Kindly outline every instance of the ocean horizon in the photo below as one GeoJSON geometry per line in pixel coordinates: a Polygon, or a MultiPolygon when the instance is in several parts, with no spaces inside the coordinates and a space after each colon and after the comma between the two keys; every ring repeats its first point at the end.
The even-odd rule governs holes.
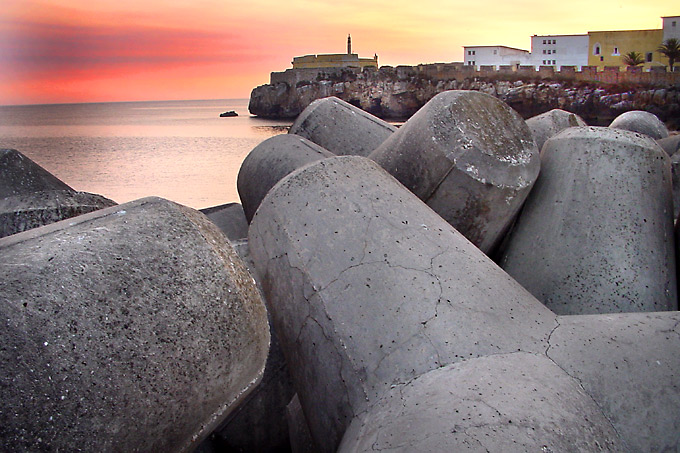
{"type": "Polygon", "coordinates": [[[245,156],[258,144],[270,137],[287,132],[292,122],[258,118],[248,113],[248,99],[234,99],[145,101],[10,105],[0,106],[0,147],[16,149],[42,166],[76,190],[99,194],[121,203],[148,196],[159,196],[198,209],[239,201],[236,185],[238,171],[245,156]],[[238,113],[237,117],[220,118],[219,114],[230,109],[238,113]]]}

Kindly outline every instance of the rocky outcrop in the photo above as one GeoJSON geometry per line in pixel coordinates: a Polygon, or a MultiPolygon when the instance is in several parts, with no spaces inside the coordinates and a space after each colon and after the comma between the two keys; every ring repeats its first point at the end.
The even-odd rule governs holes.
{"type": "Polygon", "coordinates": [[[673,128],[677,128],[680,122],[680,87],[655,88],[629,85],[608,85],[593,83],[532,78],[521,79],[512,74],[497,74],[487,77],[472,77],[448,80],[410,71],[399,71],[399,68],[383,67],[379,71],[347,72],[325,76],[321,75],[314,80],[291,82],[280,82],[255,88],[251,94],[249,109],[253,115],[270,118],[294,118],[314,100],[330,96],[335,96],[382,118],[408,118],[439,92],[450,90],[473,90],[492,95],[504,101],[526,118],[557,108],[578,114],[591,124],[605,125],[621,113],[632,110],[645,110],[655,114],[673,128]]]}

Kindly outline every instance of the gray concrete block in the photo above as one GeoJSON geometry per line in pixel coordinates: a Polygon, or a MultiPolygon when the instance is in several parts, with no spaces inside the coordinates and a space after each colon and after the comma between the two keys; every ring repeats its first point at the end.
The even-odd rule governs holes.
{"type": "Polygon", "coordinates": [[[0,149],[0,238],[96,210],[116,205],[113,201],[99,195],[82,192],[77,192],[36,163],[16,150],[10,149],[0,149]]]}
{"type": "Polygon", "coordinates": [[[261,379],[270,340],[265,309],[249,273],[218,228],[199,212],[158,198],[148,198],[84,215],[0,239],[0,295],[3,326],[0,342],[0,380],[4,389],[0,418],[2,446],[13,451],[57,450],[62,451],[188,451],[209,434],[261,379]]]}
{"type": "Polygon", "coordinates": [[[260,203],[267,193],[277,182],[296,169],[314,161],[333,156],[333,154],[310,141],[295,135],[277,135],[266,140],[254,148],[243,161],[237,179],[237,188],[247,221],[251,221],[260,203]]]}
{"type": "Polygon", "coordinates": [[[680,134],[676,134],[671,136],[665,137],[667,138],[658,139],[657,142],[668,155],[672,156],[677,153],[678,150],[680,150],[680,134]]]}
{"type": "Polygon", "coordinates": [[[243,208],[240,203],[229,203],[227,204],[202,209],[199,211],[204,214],[232,241],[236,241],[242,239],[247,238],[248,224],[243,208]]]}
{"type": "Polygon", "coordinates": [[[676,312],[570,316],[558,317],[559,325],[551,335],[548,356],[570,375],[574,377],[597,404],[632,451],[674,451],[680,443],[680,387],[677,380],[680,372],[680,313],[676,312]]]}
{"type": "Polygon", "coordinates": [[[76,216],[108,207],[115,206],[115,202],[99,195],[69,190],[51,190],[42,192],[26,193],[0,198],[0,238],[76,216]]]}
{"type": "MultiPolygon", "coordinates": [[[[268,313],[271,341],[264,373],[261,381],[238,407],[234,409],[207,442],[212,444],[222,451],[261,452],[284,452],[290,449],[289,429],[287,421],[287,406],[295,394],[281,346],[268,313]]],[[[255,279],[260,293],[262,289],[250,255],[247,240],[231,242],[233,247],[255,279]]]]}
{"type": "Polygon", "coordinates": [[[610,128],[583,127],[567,129],[547,141],[543,148],[541,174],[518,219],[500,262],[504,269],[535,296],[558,314],[583,314],[671,310],[677,310],[670,167],[668,156],[649,138],[632,132],[610,128]]]}
{"type": "Polygon", "coordinates": [[[18,151],[13,149],[0,149],[0,199],[12,196],[23,195],[31,193],[55,190],[66,191],[73,191],[73,189],[33,161],[18,151]]]}
{"type": "Polygon", "coordinates": [[[448,91],[435,96],[377,149],[370,156],[484,252],[490,253],[499,243],[525,199],[538,175],[540,164],[538,151],[531,132],[523,119],[505,103],[489,95],[472,91],[448,91]]]}
{"type": "Polygon", "coordinates": [[[586,122],[576,114],[559,109],[554,109],[526,120],[526,122],[531,131],[538,148],[540,152],[546,140],[555,135],[564,129],[571,127],[587,126],[586,122]]]}
{"type": "Polygon", "coordinates": [[[409,451],[414,452],[451,452],[470,451],[503,452],[619,452],[627,450],[617,433],[600,409],[574,378],[569,376],[545,356],[518,352],[473,359],[431,371],[407,382],[395,385],[368,411],[355,419],[343,439],[339,452],[409,451]]]}
{"type": "Polygon", "coordinates": [[[336,97],[327,97],[313,102],[299,115],[289,130],[289,134],[294,134],[305,138],[337,155],[352,155],[367,156],[398,129],[394,126],[336,97]]]}
{"type": "Polygon", "coordinates": [[[315,453],[320,450],[315,444],[310,431],[298,396],[296,393],[286,408],[287,423],[289,428],[290,438],[290,444],[292,453],[315,453]]]}
{"type": "Polygon", "coordinates": [[[636,110],[626,112],[620,115],[613,120],[609,127],[631,131],[646,135],[654,139],[661,139],[669,136],[668,130],[663,122],[659,120],[657,116],[649,112],[636,110]]]}
{"type": "Polygon", "coordinates": [[[670,157],[671,167],[672,190],[673,208],[673,217],[676,221],[680,213],[680,153],[675,153],[670,157]]]}
{"type": "Polygon", "coordinates": [[[369,159],[352,156],[328,158],[304,167],[280,181],[263,201],[249,229],[249,244],[298,395],[308,417],[313,437],[324,451],[335,451],[343,433],[351,420],[378,399],[385,389],[439,367],[475,357],[520,351],[545,352],[550,331],[555,327],[555,316],[445,221],[369,159]]]}

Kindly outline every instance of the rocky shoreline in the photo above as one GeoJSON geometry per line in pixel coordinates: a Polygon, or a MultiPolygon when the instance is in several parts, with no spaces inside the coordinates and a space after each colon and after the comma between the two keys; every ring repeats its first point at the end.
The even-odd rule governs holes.
{"type": "Polygon", "coordinates": [[[653,113],[673,129],[680,129],[680,86],[655,87],[627,84],[607,84],[544,79],[520,79],[512,75],[443,80],[426,75],[398,71],[393,68],[384,67],[377,71],[365,71],[358,73],[347,71],[319,77],[312,80],[299,80],[292,85],[287,82],[263,85],[252,90],[249,109],[252,114],[266,118],[295,118],[314,100],[334,95],[382,119],[407,119],[438,93],[448,90],[469,90],[482,92],[497,97],[515,109],[525,119],[553,109],[562,109],[579,115],[591,125],[607,125],[619,114],[632,110],[644,110],[653,113]]]}

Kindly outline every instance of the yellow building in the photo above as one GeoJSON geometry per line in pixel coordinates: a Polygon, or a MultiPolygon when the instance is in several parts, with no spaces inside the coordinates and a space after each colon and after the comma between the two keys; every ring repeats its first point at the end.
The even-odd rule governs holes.
{"type": "Polygon", "coordinates": [[[640,53],[645,62],[643,68],[648,71],[651,66],[662,66],[667,65],[667,58],[656,49],[662,44],[664,32],[663,28],[650,30],[606,31],[588,32],[589,40],[588,66],[597,66],[600,70],[606,66],[616,66],[625,67],[626,65],[623,61],[623,56],[632,51],[640,53]]]}
{"type": "Polygon", "coordinates": [[[378,68],[378,56],[376,55],[372,58],[361,58],[356,54],[351,52],[351,37],[348,35],[347,50],[347,54],[332,54],[310,55],[295,57],[292,62],[293,69],[324,68],[346,67],[347,68],[362,68],[371,67],[378,68]]]}

